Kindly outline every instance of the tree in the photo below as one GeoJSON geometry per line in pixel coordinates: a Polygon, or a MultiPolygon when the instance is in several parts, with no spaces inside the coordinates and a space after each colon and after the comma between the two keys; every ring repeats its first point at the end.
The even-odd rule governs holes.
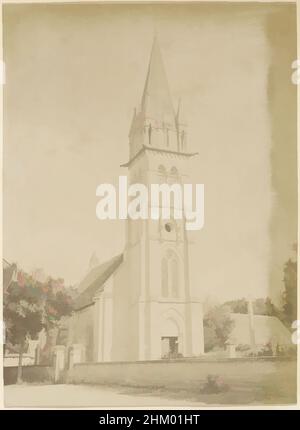
{"type": "Polygon", "coordinates": [[[253,304],[253,308],[254,314],[259,315],[274,316],[278,317],[280,316],[280,312],[278,308],[273,304],[272,300],[268,297],[264,298],[259,298],[255,300],[253,304]]]}
{"type": "Polygon", "coordinates": [[[231,312],[236,313],[240,313],[245,314],[248,312],[247,301],[245,298],[240,298],[242,299],[238,299],[225,302],[224,305],[229,307],[231,312]]]}
{"type": "Polygon", "coordinates": [[[17,347],[19,354],[17,381],[19,384],[22,379],[22,359],[26,342],[28,338],[35,338],[43,326],[43,309],[42,290],[35,284],[31,278],[26,276],[22,271],[18,273],[17,281],[13,281],[9,286],[4,293],[4,318],[6,329],[6,338],[9,343],[17,347]]]}
{"type": "Polygon", "coordinates": [[[58,324],[62,316],[70,314],[72,310],[72,300],[67,293],[63,285],[62,280],[54,280],[49,278],[46,283],[42,283],[36,280],[31,276],[20,271],[17,276],[17,280],[11,283],[4,293],[4,318],[6,329],[6,338],[9,343],[17,348],[19,355],[17,383],[22,382],[22,360],[27,340],[36,338],[39,332],[43,329],[48,330],[58,324]]]}
{"type": "Polygon", "coordinates": [[[283,280],[284,284],[284,290],[282,296],[283,303],[282,310],[282,318],[284,323],[290,327],[293,321],[297,320],[297,262],[290,259],[284,264],[284,276],[283,280]]]}
{"type": "Polygon", "coordinates": [[[44,309],[45,313],[45,321],[44,328],[46,332],[46,345],[42,352],[41,359],[42,363],[48,363],[53,346],[56,342],[61,325],[65,317],[71,314],[73,307],[73,292],[71,288],[65,288],[63,279],[58,279],[48,278],[46,282],[43,285],[43,290],[45,297],[45,305],[44,309]]]}
{"type": "Polygon", "coordinates": [[[66,316],[71,314],[73,307],[73,301],[70,292],[69,293],[64,285],[63,279],[58,279],[48,278],[45,284],[42,286],[45,297],[45,304],[44,308],[45,314],[45,329],[48,330],[58,326],[62,317],[66,316]]]}
{"type": "Polygon", "coordinates": [[[228,306],[221,305],[223,306],[215,306],[207,312],[204,318],[203,322],[204,328],[204,332],[205,348],[206,352],[211,350],[216,347],[220,348],[224,348],[227,341],[232,330],[234,326],[234,321],[230,317],[230,310],[228,306]]]}

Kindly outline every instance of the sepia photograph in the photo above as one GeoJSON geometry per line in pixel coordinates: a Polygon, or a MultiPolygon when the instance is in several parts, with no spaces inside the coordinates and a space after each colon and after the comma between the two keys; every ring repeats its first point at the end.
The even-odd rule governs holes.
{"type": "MultiPolygon", "coordinates": [[[[3,269],[3,408],[120,408],[180,408],[195,409],[208,408],[297,407],[297,348],[300,338],[300,322],[297,315],[298,200],[297,163],[297,86],[300,81],[300,62],[297,58],[297,6],[295,2],[110,2],[2,3],[2,38],[3,122],[2,133],[3,223],[2,265],[3,269]]],[[[134,426],[131,421],[104,414],[98,423],[134,426]]]]}

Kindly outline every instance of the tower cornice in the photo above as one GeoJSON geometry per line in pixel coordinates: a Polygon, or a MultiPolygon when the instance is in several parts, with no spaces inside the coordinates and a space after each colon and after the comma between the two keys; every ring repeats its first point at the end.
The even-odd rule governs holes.
{"type": "Polygon", "coordinates": [[[190,153],[186,152],[182,152],[170,150],[163,148],[156,148],[148,146],[143,144],[142,148],[126,163],[120,165],[120,167],[128,167],[137,159],[144,153],[148,151],[153,152],[159,153],[159,154],[163,153],[175,156],[186,158],[189,158],[199,154],[197,153],[199,152],[190,153]]]}

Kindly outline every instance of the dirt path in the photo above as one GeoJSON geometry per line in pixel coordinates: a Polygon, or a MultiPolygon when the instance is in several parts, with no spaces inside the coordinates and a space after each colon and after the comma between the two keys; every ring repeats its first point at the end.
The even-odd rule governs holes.
{"type": "Polygon", "coordinates": [[[168,399],[155,396],[133,393],[127,394],[125,389],[119,388],[110,388],[101,386],[75,385],[62,385],[9,385],[4,387],[4,393],[5,407],[63,407],[61,408],[75,407],[145,407],[149,406],[154,407],[172,406],[190,408],[203,406],[203,403],[174,399],[168,399]]]}

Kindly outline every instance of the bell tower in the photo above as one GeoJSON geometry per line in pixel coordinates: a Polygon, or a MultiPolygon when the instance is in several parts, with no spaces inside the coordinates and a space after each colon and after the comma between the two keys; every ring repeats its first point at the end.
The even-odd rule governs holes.
{"type": "MultiPolygon", "coordinates": [[[[171,205],[171,219],[164,219],[160,216],[158,220],[148,219],[127,220],[126,242],[124,261],[128,269],[127,275],[129,292],[128,302],[131,345],[132,350],[131,359],[141,360],[197,356],[203,353],[203,326],[202,307],[200,301],[194,294],[190,284],[189,245],[183,212],[181,219],[174,218],[175,198],[171,205]]],[[[144,89],[140,106],[134,113],[129,134],[129,161],[122,166],[128,168],[129,184],[142,183],[150,190],[151,184],[183,184],[188,182],[188,160],[195,154],[188,152],[187,137],[187,125],[183,115],[181,103],[174,109],[158,42],[154,38],[144,89]]],[[[151,204],[149,199],[149,215],[151,204]]]]}

